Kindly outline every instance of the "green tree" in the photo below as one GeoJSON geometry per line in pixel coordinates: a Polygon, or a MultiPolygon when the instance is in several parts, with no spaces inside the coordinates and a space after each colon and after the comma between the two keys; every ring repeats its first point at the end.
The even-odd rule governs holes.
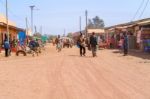
{"type": "Polygon", "coordinates": [[[41,38],[43,36],[39,33],[36,33],[32,35],[35,37],[41,38]]]}
{"type": "Polygon", "coordinates": [[[67,37],[72,38],[72,33],[68,33],[67,37]]]}
{"type": "Polygon", "coordinates": [[[55,35],[48,35],[48,40],[52,40],[58,36],[55,35]]]}
{"type": "Polygon", "coordinates": [[[96,17],[95,17],[92,19],[93,20],[89,19],[88,28],[91,29],[95,29],[104,28],[105,27],[104,20],[99,18],[97,15],[96,17]]]}
{"type": "Polygon", "coordinates": [[[88,28],[90,29],[94,28],[94,25],[91,19],[89,19],[88,22],[88,28]]]}

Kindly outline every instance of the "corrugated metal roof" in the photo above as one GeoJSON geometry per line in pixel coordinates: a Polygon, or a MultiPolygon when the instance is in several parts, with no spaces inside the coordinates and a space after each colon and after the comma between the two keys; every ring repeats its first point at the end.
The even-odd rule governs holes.
{"type": "Polygon", "coordinates": [[[126,23],[116,25],[104,28],[107,29],[109,29],[119,27],[125,27],[123,28],[127,27],[131,27],[135,25],[145,25],[150,24],[150,18],[146,18],[144,19],[133,21],[126,23]]]}
{"type": "Polygon", "coordinates": [[[141,25],[145,25],[150,24],[150,20],[146,20],[148,21],[138,22],[137,24],[141,25]]]}
{"type": "MultiPolygon", "coordinates": [[[[16,27],[16,26],[9,25],[9,28],[11,28],[15,29],[19,31],[26,31],[24,29],[16,27]]],[[[6,23],[0,22],[0,26],[6,27],[8,25],[6,23]]]]}

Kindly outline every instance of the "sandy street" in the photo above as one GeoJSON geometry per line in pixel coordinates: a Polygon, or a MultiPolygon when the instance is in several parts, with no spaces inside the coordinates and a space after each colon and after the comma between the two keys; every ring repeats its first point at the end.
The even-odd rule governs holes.
{"type": "Polygon", "coordinates": [[[67,49],[63,49],[62,52],[58,53],[53,46],[48,46],[45,52],[41,55],[37,57],[33,57],[30,55],[26,57],[21,56],[19,57],[13,56],[7,59],[3,57],[0,57],[0,99],[150,99],[150,58],[145,59],[137,57],[133,55],[131,56],[123,57],[121,53],[116,53],[115,50],[102,50],[98,51],[98,58],[91,58],[91,52],[87,52],[87,57],[80,57],[78,53],[78,48],[67,49]]]}

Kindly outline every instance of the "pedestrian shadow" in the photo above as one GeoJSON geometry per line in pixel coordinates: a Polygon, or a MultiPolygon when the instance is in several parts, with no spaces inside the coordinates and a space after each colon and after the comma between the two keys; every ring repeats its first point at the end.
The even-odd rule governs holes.
{"type": "Polygon", "coordinates": [[[94,58],[91,56],[83,56],[83,58],[94,58]]]}
{"type": "Polygon", "coordinates": [[[150,53],[142,52],[129,52],[129,55],[136,57],[143,58],[141,59],[146,59],[150,60],[150,53]]]}
{"type": "Polygon", "coordinates": [[[69,55],[67,56],[74,57],[81,57],[78,55],[69,55]]]}
{"type": "Polygon", "coordinates": [[[113,53],[118,54],[122,54],[123,52],[124,51],[116,50],[118,51],[113,51],[113,53]]]}
{"type": "Polygon", "coordinates": [[[67,55],[70,57],[74,57],[87,58],[94,58],[91,56],[86,56],[74,55],[67,55]]]}

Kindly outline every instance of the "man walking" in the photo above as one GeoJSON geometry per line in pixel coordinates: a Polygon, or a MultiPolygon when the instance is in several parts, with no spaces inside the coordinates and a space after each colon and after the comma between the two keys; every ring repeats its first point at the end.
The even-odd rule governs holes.
{"type": "Polygon", "coordinates": [[[55,41],[56,45],[56,50],[57,48],[58,52],[60,52],[62,48],[60,36],[59,34],[55,41]]]}
{"type": "Polygon", "coordinates": [[[10,54],[10,44],[8,40],[6,39],[5,38],[4,43],[5,55],[5,57],[8,57],[10,54]]]}
{"type": "Polygon", "coordinates": [[[97,56],[96,52],[97,48],[97,39],[94,32],[93,32],[90,38],[90,44],[92,52],[93,57],[96,57],[97,56]]]}
{"type": "Polygon", "coordinates": [[[80,56],[85,56],[86,52],[86,45],[84,36],[81,34],[80,35],[80,36],[77,43],[78,43],[80,50],[80,56]]]}
{"type": "Polygon", "coordinates": [[[124,40],[123,45],[124,51],[124,55],[125,57],[128,53],[128,38],[126,33],[124,33],[124,40]]]}

